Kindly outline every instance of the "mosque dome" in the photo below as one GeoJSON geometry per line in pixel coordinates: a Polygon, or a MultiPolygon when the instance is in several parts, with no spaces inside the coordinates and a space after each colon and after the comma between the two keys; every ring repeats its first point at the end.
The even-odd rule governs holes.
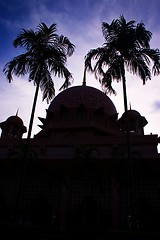
{"type": "Polygon", "coordinates": [[[22,138],[23,132],[24,134],[27,130],[23,123],[22,119],[16,115],[12,116],[11,116],[6,119],[6,121],[0,123],[0,127],[2,130],[2,132],[1,137],[3,138],[7,137],[16,138],[22,138]]]}
{"type": "Polygon", "coordinates": [[[130,132],[137,134],[144,134],[144,129],[143,131],[144,126],[148,123],[145,117],[141,116],[141,115],[138,111],[130,109],[131,110],[127,110],[129,111],[123,113],[121,118],[118,120],[118,124],[121,130],[125,130],[126,122],[126,117],[128,118],[129,128],[130,132]]]}
{"type": "Polygon", "coordinates": [[[141,116],[139,112],[135,110],[129,109],[131,110],[128,110],[125,114],[125,112],[122,114],[122,118],[126,117],[125,116],[126,113],[128,116],[129,117],[136,118],[140,118],[141,116]]]}
{"type": "Polygon", "coordinates": [[[23,126],[23,122],[21,118],[16,115],[14,116],[10,116],[8,119],[7,117],[6,124],[11,124],[19,126],[23,126]]]}
{"type": "Polygon", "coordinates": [[[90,86],[82,85],[80,86],[74,86],[67,89],[58,94],[53,100],[50,104],[47,112],[46,119],[42,118],[39,118],[43,125],[38,126],[42,128],[43,132],[37,136],[43,135],[47,136],[53,132],[71,132],[78,133],[82,134],[82,130],[85,134],[90,131],[94,132],[98,130],[102,134],[112,133],[110,132],[116,131],[116,123],[118,116],[117,110],[116,110],[115,106],[112,101],[105,93],[98,89],[90,86]]]}
{"type": "Polygon", "coordinates": [[[98,109],[103,108],[105,113],[109,114],[107,115],[112,115],[117,114],[116,108],[110,98],[101,91],[93,87],[83,85],[81,86],[77,86],[69,88],[65,90],[56,96],[49,106],[48,111],[53,112],[59,111],[61,106],[62,105],[69,109],[74,108],[76,108],[82,104],[84,105],[86,109],[98,109]]]}

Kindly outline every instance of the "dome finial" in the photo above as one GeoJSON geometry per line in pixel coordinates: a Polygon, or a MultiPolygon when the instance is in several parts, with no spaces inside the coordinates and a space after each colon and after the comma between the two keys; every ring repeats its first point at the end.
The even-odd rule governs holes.
{"type": "Polygon", "coordinates": [[[16,114],[16,116],[18,116],[19,110],[19,109],[18,107],[16,114]]]}
{"type": "Polygon", "coordinates": [[[130,111],[131,109],[131,101],[130,103],[130,111]]]}
{"type": "Polygon", "coordinates": [[[83,81],[82,85],[86,85],[86,66],[84,69],[83,81]]]}

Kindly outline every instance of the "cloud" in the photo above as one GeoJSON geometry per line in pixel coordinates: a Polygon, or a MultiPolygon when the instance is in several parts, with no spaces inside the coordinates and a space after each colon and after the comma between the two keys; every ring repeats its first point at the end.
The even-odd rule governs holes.
{"type": "Polygon", "coordinates": [[[160,111],[160,100],[153,102],[153,109],[157,111],[160,111]]]}

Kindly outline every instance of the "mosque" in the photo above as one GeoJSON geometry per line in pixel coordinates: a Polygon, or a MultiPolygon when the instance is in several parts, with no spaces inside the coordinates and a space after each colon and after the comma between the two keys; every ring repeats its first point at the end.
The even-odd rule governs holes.
{"type": "Polygon", "coordinates": [[[148,122],[138,111],[131,109],[119,116],[115,106],[109,97],[96,88],[84,84],[66,89],[57,95],[50,104],[46,112],[46,118],[39,117],[41,130],[30,141],[26,159],[23,154],[26,142],[22,135],[27,132],[22,119],[18,115],[12,116],[0,123],[0,127],[2,131],[0,141],[0,222],[9,221],[15,214],[17,220],[23,224],[29,224],[49,229],[53,232],[66,232],[80,234],[84,231],[105,235],[107,231],[125,229],[131,205],[134,210],[137,229],[143,230],[156,231],[160,226],[157,218],[160,213],[160,156],[157,149],[160,140],[157,134],[144,135],[144,128],[148,122]],[[131,167],[132,171],[128,172],[128,161],[126,133],[126,115],[129,123],[130,150],[131,156],[131,167]],[[132,200],[130,205],[128,192],[131,192],[132,200]]]}

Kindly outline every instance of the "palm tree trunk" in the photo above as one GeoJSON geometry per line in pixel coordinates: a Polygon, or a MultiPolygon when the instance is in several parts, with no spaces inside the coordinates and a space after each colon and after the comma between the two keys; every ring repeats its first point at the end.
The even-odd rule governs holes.
{"type": "Polygon", "coordinates": [[[16,196],[15,205],[13,211],[13,221],[16,221],[17,219],[18,209],[20,202],[20,198],[21,198],[24,185],[25,175],[26,175],[27,161],[27,157],[29,148],[29,144],[30,142],[32,129],[34,117],[36,106],[38,95],[39,90],[40,82],[38,81],[35,92],[33,103],[31,115],[29,124],[29,128],[27,137],[24,150],[23,161],[23,165],[22,172],[20,174],[20,179],[19,179],[17,191],[16,196]]]}
{"type": "Polygon", "coordinates": [[[27,152],[28,154],[28,149],[31,137],[31,135],[33,124],[34,117],[37,101],[38,95],[40,83],[40,82],[39,80],[36,86],[36,89],[33,103],[31,115],[29,125],[28,133],[25,147],[24,157],[26,158],[27,152]]]}
{"type": "Polygon", "coordinates": [[[131,144],[130,131],[128,115],[127,113],[128,109],[127,98],[126,86],[126,82],[124,66],[123,64],[122,71],[122,77],[123,91],[124,103],[125,117],[125,121],[126,139],[127,152],[128,168],[128,196],[127,211],[127,215],[128,219],[126,220],[129,222],[127,223],[133,225],[130,227],[134,227],[135,221],[135,205],[133,187],[133,168],[132,163],[131,148],[131,144]],[[128,221],[130,221],[129,218],[132,218],[131,223],[128,221]]]}

